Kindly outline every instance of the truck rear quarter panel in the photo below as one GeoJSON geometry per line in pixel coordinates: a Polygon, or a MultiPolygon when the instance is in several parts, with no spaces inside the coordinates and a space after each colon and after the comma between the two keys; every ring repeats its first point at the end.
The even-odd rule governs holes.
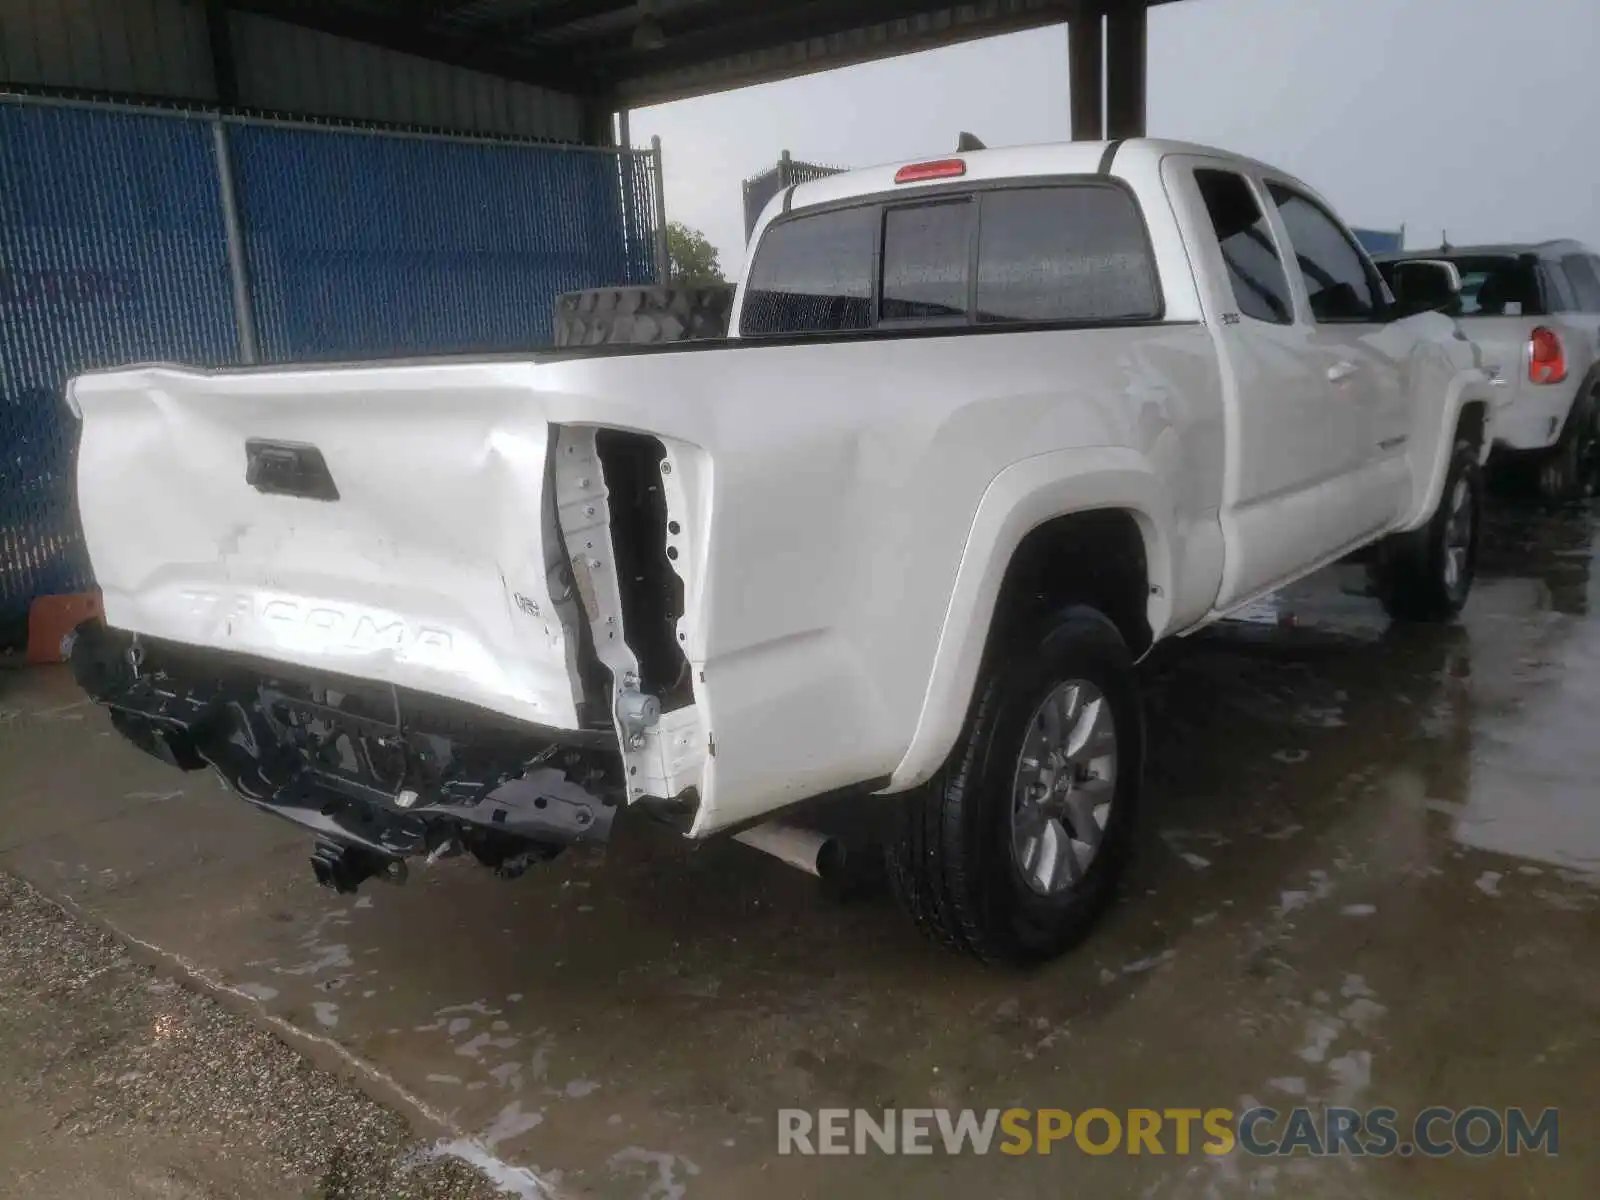
{"type": "Polygon", "coordinates": [[[999,579],[1014,547],[1033,525],[1068,511],[1105,506],[1135,507],[1148,527],[1155,629],[1167,625],[1173,609],[1204,609],[1209,600],[1183,552],[1193,529],[1214,526],[1222,431],[1216,359],[1209,337],[1199,325],[1173,325],[912,337],[543,364],[536,377],[550,417],[637,429],[704,448],[711,464],[699,613],[688,613],[686,649],[696,675],[696,699],[717,749],[706,764],[697,833],[747,819],[791,801],[892,774],[894,787],[909,786],[938,767],[964,718],[999,579]]]}

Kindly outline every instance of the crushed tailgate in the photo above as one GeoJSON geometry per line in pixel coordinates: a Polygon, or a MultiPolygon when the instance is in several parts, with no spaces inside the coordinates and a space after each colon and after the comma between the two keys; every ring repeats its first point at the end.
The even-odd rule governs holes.
{"type": "Polygon", "coordinates": [[[525,380],[503,364],[416,372],[407,368],[220,373],[154,367],[79,378],[71,397],[82,418],[78,503],[109,625],[130,632],[321,669],[463,701],[550,728],[579,725],[578,614],[556,516],[548,463],[554,434],[525,380]]]}

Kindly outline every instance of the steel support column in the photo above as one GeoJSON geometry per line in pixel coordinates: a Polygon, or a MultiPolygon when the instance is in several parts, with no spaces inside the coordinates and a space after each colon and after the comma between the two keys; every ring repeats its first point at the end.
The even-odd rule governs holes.
{"type": "Polygon", "coordinates": [[[1069,20],[1069,71],[1071,135],[1074,140],[1100,140],[1104,135],[1103,81],[1103,20],[1097,4],[1085,0],[1069,20]]]}
{"type": "Polygon", "coordinates": [[[651,156],[655,177],[655,264],[658,284],[670,283],[670,257],[667,233],[667,219],[664,195],[665,189],[662,143],[659,135],[653,135],[651,141],[651,156]]]}
{"type": "Polygon", "coordinates": [[[584,97],[581,109],[581,139],[584,144],[595,147],[609,148],[617,145],[616,116],[617,106],[608,98],[601,96],[584,97]]]}
{"type": "Polygon", "coordinates": [[[213,151],[224,225],[226,250],[232,293],[232,301],[241,362],[254,365],[259,360],[257,336],[248,271],[248,256],[238,204],[227,125],[221,117],[212,118],[213,151]]]}
{"type": "Polygon", "coordinates": [[[1108,11],[1106,22],[1106,137],[1113,139],[1144,137],[1146,132],[1147,56],[1147,7],[1143,0],[1134,1],[1108,11]]]}
{"type": "Polygon", "coordinates": [[[202,10],[204,20],[213,75],[215,98],[220,106],[235,106],[239,100],[236,61],[233,51],[228,11],[224,0],[205,0],[202,10]]]}

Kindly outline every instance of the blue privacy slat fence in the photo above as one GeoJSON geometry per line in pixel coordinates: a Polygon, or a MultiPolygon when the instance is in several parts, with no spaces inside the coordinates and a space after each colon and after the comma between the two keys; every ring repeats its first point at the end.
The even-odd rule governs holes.
{"type": "Polygon", "coordinates": [[[434,351],[504,350],[548,341],[557,293],[609,283],[645,283],[655,278],[650,245],[627,246],[617,200],[620,175],[613,155],[513,146],[305,131],[252,125],[232,130],[231,150],[262,361],[434,351]]]}
{"type": "Polygon", "coordinates": [[[1404,237],[1404,229],[1391,231],[1359,228],[1352,228],[1351,232],[1362,246],[1370,254],[1396,252],[1403,249],[1404,237]]]}
{"type": "Polygon", "coordinates": [[[84,368],[158,358],[213,365],[237,361],[238,350],[210,130],[202,123],[110,112],[3,104],[0,108],[0,621],[18,617],[35,595],[82,590],[91,580],[75,510],[73,458],[75,423],[60,397],[67,376],[84,368]]]}
{"type": "Polygon", "coordinates": [[[151,360],[222,366],[255,359],[270,362],[537,347],[550,342],[553,298],[560,291],[654,280],[660,159],[648,154],[347,128],[0,95],[0,639],[37,595],[83,590],[92,583],[73,500],[75,423],[60,398],[65,380],[79,371],[151,360]],[[227,215],[219,163],[230,163],[240,253],[230,270],[227,215]]]}

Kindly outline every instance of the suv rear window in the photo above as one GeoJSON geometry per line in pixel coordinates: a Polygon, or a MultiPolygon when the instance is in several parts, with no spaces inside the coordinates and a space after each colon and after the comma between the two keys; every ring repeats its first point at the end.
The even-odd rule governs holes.
{"type": "MultiPolygon", "coordinates": [[[[1448,255],[1426,255],[1448,261],[1455,265],[1462,279],[1459,316],[1525,316],[1546,315],[1534,261],[1507,255],[1479,256],[1448,255]]],[[[1394,264],[1392,260],[1381,267],[1386,276],[1392,272],[1394,264]]]]}
{"type": "Polygon", "coordinates": [[[748,281],[739,331],[747,336],[862,331],[880,324],[976,325],[1140,321],[1159,319],[1163,307],[1144,222],[1131,195],[1117,184],[1087,180],[1073,183],[1006,186],[924,198],[889,199],[792,218],[771,225],[757,246],[748,281]]]}
{"type": "Polygon", "coordinates": [[[1572,254],[1561,258],[1561,266],[1569,282],[1578,307],[1577,311],[1588,313],[1600,312],[1600,277],[1595,268],[1595,260],[1586,255],[1572,254]]]}
{"type": "Polygon", "coordinates": [[[1544,306],[1541,301],[1537,275],[1533,263],[1508,257],[1479,259],[1452,258],[1462,278],[1461,315],[1542,315],[1544,306]]]}

